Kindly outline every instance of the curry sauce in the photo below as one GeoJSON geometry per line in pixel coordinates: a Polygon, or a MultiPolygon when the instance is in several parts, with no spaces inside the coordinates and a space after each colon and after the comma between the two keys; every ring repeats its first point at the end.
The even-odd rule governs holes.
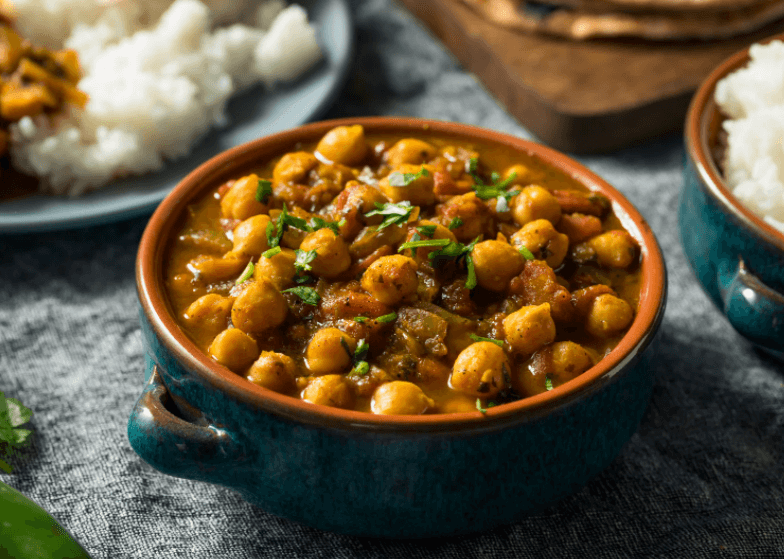
{"type": "Polygon", "coordinates": [[[189,207],[169,248],[166,287],[173,313],[184,332],[217,362],[260,386],[317,404],[384,414],[446,413],[481,409],[548,391],[587,371],[618,343],[635,317],[640,291],[640,252],[636,241],[623,228],[607,199],[533,157],[508,147],[479,145],[423,132],[417,137],[365,135],[361,125],[333,129],[315,145],[299,145],[218,187],[189,207]]]}

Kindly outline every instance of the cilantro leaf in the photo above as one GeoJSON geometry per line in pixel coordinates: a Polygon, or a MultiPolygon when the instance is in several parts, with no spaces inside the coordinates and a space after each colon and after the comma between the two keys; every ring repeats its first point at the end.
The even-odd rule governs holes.
{"type": "Polygon", "coordinates": [[[420,177],[426,177],[430,175],[426,168],[422,166],[419,172],[415,174],[411,173],[392,172],[388,177],[390,186],[399,187],[403,187],[408,186],[420,177]]]}
{"type": "Polygon", "coordinates": [[[266,204],[269,198],[273,193],[271,181],[262,179],[259,179],[257,188],[255,196],[256,201],[262,203],[266,204]]]}
{"type": "Polygon", "coordinates": [[[426,239],[422,240],[417,240],[404,243],[399,246],[398,253],[409,248],[414,249],[422,247],[445,247],[453,242],[448,239],[426,239]]]}
{"type": "Polygon", "coordinates": [[[454,218],[453,218],[448,227],[448,229],[453,230],[463,225],[463,222],[461,218],[457,217],[456,217],[454,218]]]}
{"type": "Polygon", "coordinates": [[[493,407],[497,405],[495,402],[489,401],[486,403],[486,407],[482,407],[482,403],[480,398],[477,398],[476,402],[476,406],[477,410],[484,414],[487,412],[487,409],[493,407]]]}
{"type": "Polygon", "coordinates": [[[394,312],[388,314],[380,316],[376,318],[376,322],[385,323],[389,323],[395,321],[398,315],[394,312]]]}
{"type": "Polygon", "coordinates": [[[269,259],[278,254],[283,250],[280,246],[276,246],[262,253],[262,257],[269,259]]]}
{"type": "Polygon", "coordinates": [[[369,349],[369,343],[363,337],[359,342],[354,353],[352,358],[355,364],[366,359],[369,349]]]}
{"type": "Polygon", "coordinates": [[[370,367],[368,361],[361,361],[355,365],[352,370],[350,374],[354,374],[358,376],[363,376],[369,372],[370,367]]]}
{"type": "Polygon", "coordinates": [[[313,269],[310,264],[317,256],[317,251],[315,250],[305,251],[298,249],[295,252],[296,256],[294,264],[296,271],[300,274],[313,269]]]}
{"type": "Polygon", "coordinates": [[[437,227],[436,225],[423,225],[425,226],[420,226],[416,228],[417,232],[422,235],[428,237],[432,238],[436,231],[437,227]]]}
{"type": "Polygon", "coordinates": [[[535,256],[534,255],[528,248],[524,246],[519,246],[518,250],[523,257],[527,260],[535,260],[535,256]]]}
{"type": "Polygon", "coordinates": [[[476,342],[490,342],[495,344],[499,346],[499,347],[503,347],[504,343],[502,340],[493,339],[479,336],[474,333],[469,334],[470,339],[476,342]]]}
{"type": "Polygon", "coordinates": [[[549,376],[545,376],[545,387],[547,391],[549,391],[553,390],[553,386],[552,381],[549,376]]]}
{"type": "Polygon", "coordinates": [[[365,217],[371,217],[377,215],[382,215],[385,219],[377,228],[378,232],[392,225],[401,225],[407,223],[410,215],[414,208],[408,200],[397,203],[375,203],[376,209],[365,214],[365,217]]]}
{"type": "Polygon", "coordinates": [[[364,323],[368,321],[369,319],[368,317],[362,316],[356,316],[358,317],[354,317],[353,320],[359,323],[364,323]]]}
{"type": "Polygon", "coordinates": [[[313,306],[317,306],[321,298],[317,291],[313,288],[304,286],[299,286],[286,289],[281,291],[281,293],[292,293],[300,298],[305,303],[313,306]]]}

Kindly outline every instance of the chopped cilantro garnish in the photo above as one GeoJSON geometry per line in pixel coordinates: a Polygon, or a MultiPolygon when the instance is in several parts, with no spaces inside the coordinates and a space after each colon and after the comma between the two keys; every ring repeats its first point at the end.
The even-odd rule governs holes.
{"type": "Polygon", "coordinates": [[[295,252],[296,256],[294,264],[296,271],[300,274],[313,269],[310,264],[317,256],[317,251],[315,250],[305,251],[298,249],[295,252]]]}
{"type": "Polygon", "coordinates": [[[246,281],[253,275],[255,267],[252,261],[248,263],[248,264],[244,270],[241,274],[236,280],[235,285],[238,285],[246,281]]]}
{"type": "Polygon", "coordinates": [[[434,225],[426,225],[424,226],[420,226],[416,228],[417,232],[422,235],[428,237],[432,238],[438,226],[434,225]]]}
{"type": "Polygon", "coordinates": [[[465,287],[470,290],[474,289],[477,284],[477,279],[475,270],[475,266],[472,257],[469,252],[466,256],[467,273],[468,273],[466,282],[465,287]]]}
{"type": "Polygon", "coordinates": [[[502,340],[500,340],[489,338],[481,337],[472,333],[468,336],[475,342],[490,342],[495,344],[499,346],[499,347],[503,347],[504,343],[502,340]]]}
{"type": "MultiPolygon", "coordinates": [[[[369,349],[369,344],[364,338],[358,343],[353,355],[350,354],[354,366],[350,374],[355,374],[361,376],[365,374],[369,371],[369,365],[366,360],[369,349]]],[[[345,349],[349,346],[346,344],[345,349]]],[[[343,338],[341,338],[341,342],[343,342],[343,338]]]]}
{"type": "Polygon", "coordinates": [[[272,248],[271,248],[264,252],[262,254],[263,257],[269,259],[278,254],[283,250],[280,246],[276,246],[272,248]]]}
{"type": "Polygon", "coordinates": [[[313,306],[317,306],[321,298],[317,291],[313,288],[304,286],[299,286],[283,290],[280,293],[292,293],[300,298],[305,303],[313,306]]]}
{"type": "Polygon", "coordinates": [[[256,201],[262,203],[266,204],[269,198],[273,193],[271,181],[263,179],[259,179],[257,188],[255,196],[256,201]]]}
{"type": "MultiPolygon", "coordinates": [[[[440,258],[453,259],[459,259],[465,257],[468,271],[468,276],[466,284],[467,288],[472,289],[476,287],[477,281],[473,261],[470,254],[476,244],[483,238],[479,236],[468,245],[464,245],[458,242],[449,242],[439,245],[419,245],[422,246],[441,246],[441,248],[429,253],[428,258],[435,261],[440,258]]],[[[430,241],[443,241],[443,238],[430,241]]],[[[421,243],[427,241],[418,241],[421,243]]]]}
{"type": "Polygon", "coordinates": [[[448,227],[448,229],[453,230],[463,225],[463,222],[461,218],[457,217],[456,217],[454,218],[453,218],[448,227]]]}
{"type": "Polygon", "coordinates": [[[535,256],[534,255],[528,248],[524,246],[519,246],[518,250],[523,257],[527,260],[535,260],[535,256]]]}
{"type": "MultiPolygon", "coordinates": [[[[32,431],[20,428],[24,424],[30,421],[33,414],[31,410],[24,406],[19,400],[12,398],[6,398],[4,394],[0,391],[0,453],[5,458],[9,457],[15,449],[23,447],[29,444],[32,431]]],[[[10,474],[13,468],[5,461],[0,458],[0,469],[10,474]]]]}
{"type": "Polygon", "coordinates": [[[395,321],[398,315],[394,312],[391,313],[387,314],[379,317],[375,319],[377,322],[384,323],[389,323],[395,321]]]}
{"type": "Polygon", "coordinates": [[[353,320],[359,323],[364,323],[368,321],[369,319],[368,317],[362,316],[356,316],[358,317],[354,317],[353,320]]]}
{"type": "Polygon", "coordinates": [[[552,381],[549,376],[545,376],[545,386],[547,391],[549,391],[553,389],[553,386],[552,381]]]}
{"type": "Polygon", "coordinates": [[[414,249],[422,247],[445,247],[453,242],[448,239],[426,239],[422,240],[411,241],[404,243],[399,247],[398,252],[400,252],[409,248],[414,249]]]}
{"type": "Polygon", "coordinates": [[[430,175],[424,165],[417,174],[394,172],[388,176],[390,186],[399,187],[403,187],[408,186],[420,177],[426,177],[430,175]]]}
{"type": "Polygon", "coordinates": [[[477,398],[476,402],[476,406],[477,410],[484,414],[487,412],[487,409],[496,406],[496,402],[489,401],[485,404],[486,408],[482,406],[481,398],[477,398]]]}
{"type": "Polygon", "coordinates": [[[392,225],[400,225],[405,224],[408,220],[410,215],[414,208],[409,201],[404,201],[397,203],[375,203],[376,209],[365,214],[366,217],[371,217],[377,215],[382,215],[385,219],[377,228],[378,232],[383,229],[392,225]]]}
{"type": "Polygon", "coordinates": [[[359,376],[363,376],[368,373],[370,367],[367,361],[361,361],[355,365],[350,373],[359,376]]]}
{"type": "Polygon", "coordinates": [[[339,228],[346,223],[345,219],[335,222],[328,221],[321,217],[317,216],[313,216],[310,221],[308,225],[308,231],[315,231],[324,228],[329,228],[337,235],[340,233],[339,228]]]}

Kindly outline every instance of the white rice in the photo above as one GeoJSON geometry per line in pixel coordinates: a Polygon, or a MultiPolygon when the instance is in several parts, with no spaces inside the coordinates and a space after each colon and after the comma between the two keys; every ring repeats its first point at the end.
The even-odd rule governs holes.
{"type": "Polygon", "coordinates": [[[15,165],[40,177],[43,190],[51,193],[75,195],[102,186],[119,177],[159,170],[166,161],[184,156],[211,127],[226,125],[225,108],[229,97],[238,90],[262,81],[267,87],[299,77],[322,57],[313,28],[308,24],[306,11],[298,6],[285,7],[282,1],[274,0],[261,4],[246,0],[15,0],[20,31],[34,42],[53,48],[73,48],[78,52],[84,75],[78,86],[90,96],[84,110],[71,109],[52,122],[47,117],[25,118],[12,127],[12,157],[15,165]],[[254,21],[255,27],[237,23],[224,28],[215,26],[237,20],[254,21]]]}
{"type": "Polygon", "coordinates": [[[753,45],[750,50],[750,63],[745,67],[730,74],[717,84],[715,95],[716,102],[729,119],[724,122],[724,128],[728,134],[728,147],[725,159],[725,181],[732,192],[746,207],[777,229],[784,232],[784,41],[774,41],[766,45],[753,45]]]}

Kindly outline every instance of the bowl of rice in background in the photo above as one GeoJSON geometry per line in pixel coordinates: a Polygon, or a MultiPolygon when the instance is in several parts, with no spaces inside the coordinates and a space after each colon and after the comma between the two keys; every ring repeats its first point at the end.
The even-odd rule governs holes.
{"type": "Polygon", "coordinates": [[[778,35],[735,54],[716,68],[701,85],[691,102],[685,124],[685,145],[684,184],[679,207],[679,225],[683,247],[693,269],[704,289],[738,332],[759,347],[784,360],[784,35],[778,35]]]}

